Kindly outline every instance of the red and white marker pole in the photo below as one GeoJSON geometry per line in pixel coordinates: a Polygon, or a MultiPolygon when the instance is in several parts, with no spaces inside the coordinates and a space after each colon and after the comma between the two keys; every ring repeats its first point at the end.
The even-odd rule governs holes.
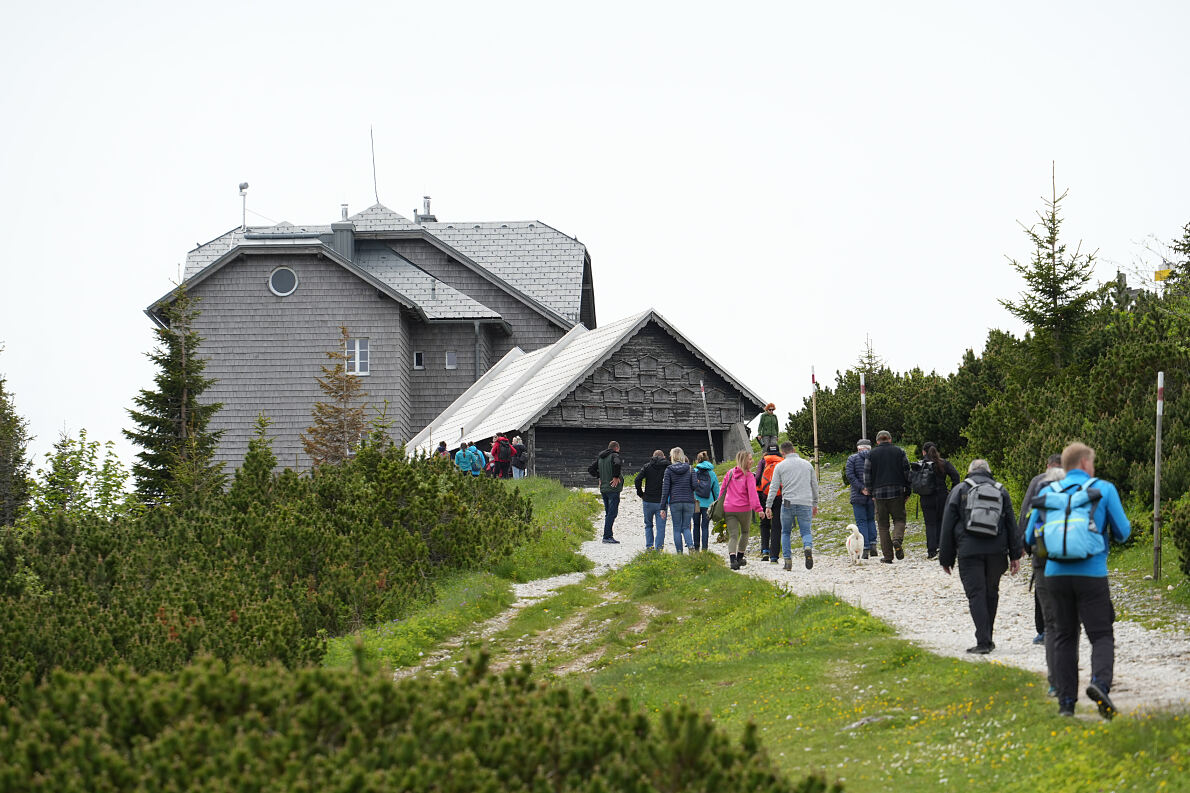
{"type": "Polygon", "coordinates": [[[859,375],[860,381],[861,420],[861,438],[868,439],[866,416],[866,392],[865,375],[862,371],[859,375]]]}
{"type": "Polygon", "coordinates": [[[1158,372],[1157,381],[1157,398],[1156,421],[1155,456],[1154,494],[1153,505],[1153,522],[1154,560],[1153,579],[1158,582],[1161,578],[1161,522],[1160,507],[1161,495],[1160,490],[1161,480],[1162,420],[1164,409],[1164,372],[1158,372]]]}

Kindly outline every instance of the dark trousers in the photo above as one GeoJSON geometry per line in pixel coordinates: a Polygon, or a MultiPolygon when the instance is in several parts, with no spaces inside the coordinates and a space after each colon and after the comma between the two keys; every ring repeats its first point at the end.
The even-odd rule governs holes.
{"type": "Polygon", "coordinates": [[[612,527],[618,513],[620,498],[620,491],[601,492],[605,510],[604,531],[603,539],[613,539],[612,527]]]}
{"type": "Polygon", "coordinates": [[[498,478],[507,479],[512,477],[511,468],[511,461],[505,461],[495,460],[495,474],[498,478]]]}
{"type": "Polygon", "coordinates": [[[986,647],[991,646],[993,639],[993,628],[998,606],[1000,579],[1008,568],[1008,559],[1003,553],[994,555],[975,555],[958,558],[958,570],[969,604],[969,608],[975,627],[976,645],[986,647]]]}
{"type": "Polygon", "coordinates": [[[697,506],[697,501],[692,521],[692,529],[694,546],[695,550],[709,550],[709,530],[711,521],[708,507],[697,506]]]}
{"type": "Polygon", "coordinates": [[[939,549],[941,524],[948,493],[943,491],[926,496],[920,496],[920,506],[925,527],[928,556],[933,557],[939,549]]]}
{"type": "Polygon", "coordinates": [[[906,525],[905,499],[900,496],[890,499],[875,498],[876,512],[876,518],[882,556],[888,560],[893,560],[894,543],[899,544],[903,541],[906,525]],[[890,517],[892,522],[892,530],[890,535],[890,517]]]}
{"type": "Polygon", "coordinates": [[[1054,646],[1057,629],[1051,599],[1048,593],[1047,579],[1044,573],[1044,564],[1040,567],[1034,568],[1034,591],[1035,599],[1040,605],[1042,625],[1038,629],[1038,633],[1044,633],[1044,643],[1047,672],[1047,678],[1051,686],[1056,687],[1054,680],[1054,646]]]}
{"type": "Polygon", "coordinates": [[[777,499],[772,507],[773,519],[761,516],[759,529],[761,550],[768,553],[773,557],[779,555],[781,544],[781,500],[777,499]]]}
{"type": "Polygon", "coordinates": [[[1072,702],[1077,700],[1078,676],[1078,638],[1080,623],[1085,630],[1091,647],[1090,665],[1092,680],[1105,689],[1110,689],[1113,681],[1114,661],[1114,624],[1115,614],[1107,578],[1084,576],[1046,576],[1045,581],[1045,593],[1053,613],[1055,628],[1052,675],[1059,702],[1072,702]]]}

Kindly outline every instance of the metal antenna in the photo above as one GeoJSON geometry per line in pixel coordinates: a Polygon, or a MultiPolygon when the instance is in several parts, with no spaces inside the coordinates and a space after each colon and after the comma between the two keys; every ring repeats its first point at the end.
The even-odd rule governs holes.
{"type": "Polygon", "coordinates": [[[378,187],[376,171],[376,161],[375,154],[374,133],[371,124],[369,130],[371,143],[372,163],[374,183],[374,194],[377,205],[381,203],[378,194],[378,187]]]}

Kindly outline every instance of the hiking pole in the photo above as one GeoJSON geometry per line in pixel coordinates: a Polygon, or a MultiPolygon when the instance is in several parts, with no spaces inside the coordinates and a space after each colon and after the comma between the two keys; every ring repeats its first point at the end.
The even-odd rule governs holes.
{"type": "Polygon", "coordinates": [[[1153,515],[1154,557],[1153,580],[1158,582],[1161,578],[1161,527],[1160,504],[1162,433],[1162,422],[1164,399],[1164,372],[1158,372],[1157,379],[1157,393],[1154,488],[1153,515]]]}
{"type": "Polygon", "coordinates": [[[717,465],[717,460],[715,454],[710,420],[709,419],[709,412],[706,399],[705,387],[703,382],[700,378],[700,387],[701,397],[704,409],[704,415],[708,436],[709,449],[712,463],[717,465]]]}

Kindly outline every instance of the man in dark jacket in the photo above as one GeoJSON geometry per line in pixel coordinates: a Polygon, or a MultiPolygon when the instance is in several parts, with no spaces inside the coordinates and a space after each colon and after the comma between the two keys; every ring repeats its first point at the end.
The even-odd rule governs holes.
{"type": "Polygon", "coordinates": [[[618,513],[619,503],[623,484],[622,471],[622,462],[619,452],[620,447],[617,441],[611,441],[608,446],[598,457],[597,464],[600,482],[600,490],[605,509],[604,532],[603,543],[618,544],[618,540],[613,538],[613,524],[618,513]]]}
{"type": "Polygon", "coordinates": [[[897,559],[904,559],[903,542],[906,524],[905,502],[909,495],[910,467],[906,452],[891,443],[891,433],[883,430],[876,435],[876,448],[872,449],[864,463],[864,486],[861,492],[874,498],[876,515],[882,556],[881,561],[888,564],[893,562],[894,552],[897,559]],[[890,517],[894,527],[890,534],[890,517]]]}
{"type": "MultiPolygon", "coordinates": [[[[1034,644],[1044,644],[1047,669],[1047,678],[1050,684],[1050,694],[1056,696],[1056,690],[1053,679],[1053,647],[1055,635],[1055,627],[1054,616],[1048,608],[1049,602],[1045,592],[1045,570],[1046,560],[1037,556],[1036,549],[1025,547],[1031,556],[1037,636],[1033,640],[1034,644]]],[[[1042,488],[1051,483],[1065,478],[1066,472],[1061,466],[1061,454],[1052,454],[1047,461],[1047,467],[1044,472],[1033,477],[1028,486],[1021,504],[1017,527],[1024,543],[1029,517],[1032,513],[1031,504],[1042,488]]]]}
{"type": "Polygon", "coordinates": [[[975,625],[976,645],[967,649],[967,653],[986,654],[996,648],[992,638],[998,603],[999,582],[1004,572],[1009,569],[1014,575],[1019,571],[1022,543],[1017,529],[1010,496],[992,477],[986,460],[977,459],[970,463],[967,479],[952,490],[945,507],[941,531],[939,561],[944,571],[949,575],[957,559],[959,575],[968,599],[970,612],[975,625]],[[991,506],[985,506],[987,501],[973,504],[968,496],[976,486],[984,486],[974,493],[975,499],[991,499],[991,506]],[[998,514],[992,526],[987,525],[998,508],[998,514]],[[1000,502],[998,507],[993,499],[996,493],[1000,502]]]}
{"type": "Polygon", "coordinates": [[[662,450],[655,450],[651,459],[638,473],[635,480],[635,488],[642,501],[644,519],[646,550],[654,549],[661,550],[664,545],[666,519],[659,514],[661,510],[661,496],[665,470],[670,463],[662,450]],[[654,535],[654,523],[657,529],[654,535]]]}
{"type": "Polygon", "coordinates": [[[850,501],[856,526],[864,537],[865,547],[861,558],[877,558],[877,532],[875,518],[875,504],[873,498],[864,492],[864,478],[865,462],[870,454],[872,443],[867,439],[859,439],[856,446],[856,453],[849,456],[845,466],[844,475],[850,489],[850,501]]]}

